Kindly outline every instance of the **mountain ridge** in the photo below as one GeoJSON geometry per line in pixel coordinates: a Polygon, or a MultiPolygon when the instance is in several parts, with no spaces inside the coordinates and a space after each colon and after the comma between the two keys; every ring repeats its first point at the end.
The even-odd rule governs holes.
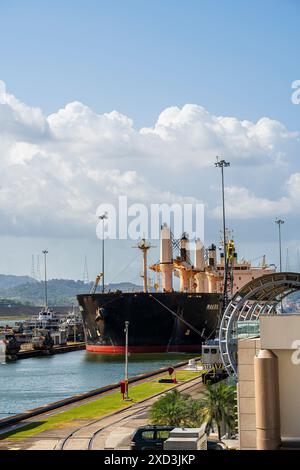
{"type": "MultiPolygon", "coordinates": [[[[29,276],[22,276],[6,275],[0,274],[0,302],[2,305],[6,303],[14,303],[28,305],[40,306],[44,304],[44,282],[35,280],[29,276]]],[[[77,303],[76,295],[79,294],[89,293],[94,283],[93,282],[85,283],[79,280],[65,279],[50,279],[47,283],[48,302],[49,306],[70,306],[77,303]]],[[[133,292],[141,291],[142,287],[129,282],[122,282],[118,283],[112,283],[105,286],[105,291],[113,291],[117,290],[133,292]]],[[[97,291],[101,291],[99,285],[97,291]]]]}

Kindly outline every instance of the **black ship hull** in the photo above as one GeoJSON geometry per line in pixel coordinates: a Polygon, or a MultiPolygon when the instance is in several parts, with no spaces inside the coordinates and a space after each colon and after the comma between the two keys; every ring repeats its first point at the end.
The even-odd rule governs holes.
{"type": "Polygon", "coordinates": [[[125,340],[124,325],[125,321],[129,321],[129,353],[184,352],[200,352],[202,342],[213,335],[216,328],[220,312],[220,295],[205,293],[201,294],[172,292],[173,293],[113,293],[78,295],[77,297],[82,315],[85,333],[87,351],[103,354],[122,354],[125,350],[125,340]]]}

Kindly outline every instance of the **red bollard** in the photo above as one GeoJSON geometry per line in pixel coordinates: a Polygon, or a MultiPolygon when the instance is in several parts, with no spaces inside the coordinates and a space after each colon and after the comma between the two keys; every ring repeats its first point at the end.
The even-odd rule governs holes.
{"type": "Polygon", "coordinates": [[[175,369],[173,367],[169,367],[168,370],[168,372],[171,378],[176,385],[177,382],[176,378],[175,369]],[[174,378],[173,376],[174,373],[174,378]]]}
{"type": "Polygon", "coordinates": [[[120,389],[122,396],[123,400],[125,399],[126,387],[127,383],[126,385],[126,381],[120,381],[120,389]]]}

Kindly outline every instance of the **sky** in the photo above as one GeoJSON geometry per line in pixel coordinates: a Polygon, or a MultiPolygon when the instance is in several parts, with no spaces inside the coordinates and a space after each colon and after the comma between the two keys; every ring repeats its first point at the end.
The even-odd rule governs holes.
{"type": "MultiPolygon", "coordinates": [[[[118,195],[127,195],[130,202],[152,203],[201,202],[205,204],[205,244],[219,243],[221,224],[220,175],[214,166],[215,156],[220,155],[232,164],[225,171],[227,226],[232,229],[240,256],[255,259],[266,253],[270,263],[278,264],[278,248],[275,218],[282,217],[284,268],[299,269],[296,250],[300,249],[299,224],[300,203],[299,134],[300,105],[292,102],[292,83],[300,79],[299,30],[300,3],[296,0],[239,1],[235,0],[112,0],[40,1],[0,0],[0,79],[7,92],[0,106],[0,272],[8,274],[30,274],[32,254],[41,256],[42,249],[48,248],[49,277],[82,279],[85,255],[92,280],[101,268],[100,243],[96,236],[96,211],[99,203],[116,203],[118,195]]],[[[107,240],[106,245],[106,281],[139,280],[141,261],[131,242],[107,240]]],[[[156,261],[158,251],[154,248],[149,259],[156,261]]]]}

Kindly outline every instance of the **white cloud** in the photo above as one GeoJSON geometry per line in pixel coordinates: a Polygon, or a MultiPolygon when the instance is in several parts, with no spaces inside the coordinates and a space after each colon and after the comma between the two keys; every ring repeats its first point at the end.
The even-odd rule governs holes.
{"type": "MultiPolygon", "coordinates": [[[[256,196],[254,193],[247,188],[243,187],[233,187],[227,187],[225,191],[226,205],[226,215],[232,219],[245,219],[260,218],[268,216],[273,216],[283,214],[289,212],[289,200],[286,196],[277,201],[273,201],[266,198],[256,196]]],[[[212,215],[219,218],[222,216],[222,206],[218,206],[212,211],[212,215]]]]}
{"type": "Polygon", "coordinates": [[[15,98],[14,96],[7,93],[5,96],[5,100],[0,104],[0,112],[1,134],[8,135],[17,140],[24,138],[28,140],[43,138],[48,134],[48,126],[47,119],[43,116],[41,111],[37,108],[33,108],[25,105],[15,98]]]}
{"type": "MultiPolygon", "coordinates": [[[[96,207],[103,202],[113,202],[119,194],[126,194],[133,202],[170,202],[185,201],[187,195],[192,196],[189,200],[196,200],[195,194],[189,194],[189,178],[195,178],[195,170],[199,171],[199,200],[209,198],[207,192],[201,189],[206,179],[206,169],[212,166],[217,154],[230,159],[233,166],[254,165],[271,165],[280,172],[281,162],[289,162],[291,148],[299,146],[297,133],[288,131],[282,123],[264,117],[256,123],[240,121],[235,118],[214,116],[200,106],[189,104],[182,107],[169,107],[160,114],[154,126],[137,130],[130,118],[115,111],[99,115],[79,102],[72,102],[46,118],[39,109],[27,106],[11,95],[6,95],[6,100],[0,106],[0,229],[2,234],[32,235],[51,234],[63,235],[78,234],[94,228],[96,207]],[[172,188],[171,182],[176,177],[180,183],[172,188]],[[185,176],[180,180],[183,171],[185,176]]],[[[299,198],[299,174],[294,172],[286,184],[286,194],[276,201],[260,198],[245,188],[232,187],[227,190],[229,213],[234,217],[244,218],[257,217],[263,214],[288,211],[289,203],[295,205],[299,198]]],[[[218,215],[218,207],[212,213],[218,215]]]]}
{"type": "MultiPolygon", "coordinates": [[[[226,206],[226,212],[229,218],[236,219],[251,219],[289,214],[294,214],[298,215],[300,210],[300,173],[294,173],[289,178],[284,185],[286,194],[282,197],[275,200],[271,200],[267,198],[256,196],[249,188],[233,186],[225,188],[226,206]]],[[[210,213],[214,217],[222,218],[222,206],[218,206],[210,213]]]]}
{"type": "Polygon", "coordinates": [[[162,112],[154,128],[141,129],[141,133],[153,136],[158,136],[166,151],[172,149],[172,161],[178,164],[188,161],[195,165],[204,167],[211,164],[216,155],[222,155],[234,162],[247,163],[259,162],[260,164],[279,161],[287,157],[285,150],[290,142],[297,142],[298,133],[288,131],[282,123],[268,118],[261,118],[256,124],[246,120],[240,121],[233,117],[218,117],[211,114],[202,107],[197,105],[187,104],[180,109],[176,107],[169,108],[162,112]]]}

